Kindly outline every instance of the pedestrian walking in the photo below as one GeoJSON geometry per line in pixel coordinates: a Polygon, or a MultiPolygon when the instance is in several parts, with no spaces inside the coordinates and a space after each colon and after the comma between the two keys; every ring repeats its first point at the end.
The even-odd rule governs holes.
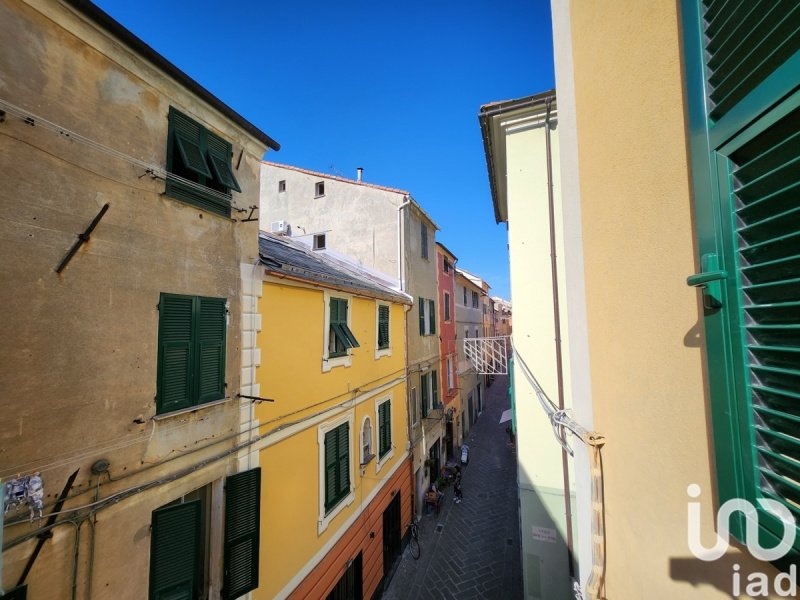
{"type": "Polygon", "coordinates": [[[460,503],[463,498],[461,478],[460,472],[456,477],[454,484],[454,503],[460,503]]]}

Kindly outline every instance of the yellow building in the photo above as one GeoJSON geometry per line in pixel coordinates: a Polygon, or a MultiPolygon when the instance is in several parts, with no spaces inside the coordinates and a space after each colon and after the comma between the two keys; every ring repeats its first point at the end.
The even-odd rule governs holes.
{"type": "Polygon", "coordinates": [[[258,394],[271,401],[260,402],[255,413],[259,429],[258,462],[262,468],[260,582],[254,598],[284,598],[371,597],[391,572],[412,514],[411,475],[406,397],[405,313],[413,299],[385,285],[378,275],[324,249],[315,250],[297,240],[261,232],[260,249],[264,275],[259,307],[261,326],[257,341],[262,356],[256,377],[258,394]]]}
{"type": "MultiPolygon", "coordinates": [[[[560,321],[565,397],[572,400],[572,420],[562,419],[580,435],[568,439],[574,450],[575,532],[570,541],[584,598],[665,598],[698,599],[797,597],[800,448],[797,400],[800,311],[797,140],[800,130],[800,9],[793,3],[742,4],[693,0],[677,2],[572,2],[552,2],[558,107],[549,93],[529,98],[524,110],[557,125],[559,135],[526,150],[514,145],[514,136],[491,136],[495,208],[503,208],[503,182],[515,159],[552,165],[555,190],[552,232],[556,245],[560,321]],[[602,450],[579,426],[604,436],[602,450]]],[[[533,301],[515,295],[515,339],[541,337],[550,346],[554,322],[536,324],[533,301]]],[[[526,576],[526,597],[568,597],[572,592],[565,578],[557,596],[537,593],[539,564],[532,560],[526,576]]],[[[551,265],[532,262],[532,251],[522,248],[510,259],[520,261],[543,282],[551,281],[551,265]]],[[[554,440],[541,460],[558,469],[561,451],[554,440]]],[[[518,216],[509,189],[507,217],[511,236],[518,216]]],[[[548,189],[530,187],[529,204],[541,203],[548,189]]],[[[500,127],[503,116],[486,114],[488,127],[500,127]]],[[[511,128],[514,114],[504,115],[511,128]]]]}

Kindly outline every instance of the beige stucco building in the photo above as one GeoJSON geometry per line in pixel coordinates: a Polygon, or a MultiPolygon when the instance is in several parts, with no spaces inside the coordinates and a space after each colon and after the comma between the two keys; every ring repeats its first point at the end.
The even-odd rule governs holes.
{"type": "MultiPolygon", "coordinates": [[[[795,159],[798,111],[798,43],[778,23],[797,25],[797,12],[753,10],[734,15],[732,4],[684,2],[552,2],[557,90],[557,135],[550,136],[555,198],[555,239],[560,241],[558,273],[565,391],[573,406],[571,426],[581,437],[566,437],[574,451],[575,529],[573,540],[583,598],[732,598],[796,596],[791,579],[797,564],[797,412],[785,399],[796,396],[797,314],[783,311],[798,302],[792,258],[798,254],[797,227],[784,195],[797,183],[797,170],[787,166],[795,159]],[[759,547],[773,548],[783,537],[790,545],[778,548],[771,563],[756,559],[759,547]],[[718,518],[718,510],[732,500],[748,509],[718,518]],[[720,551],[710,557],[702,552],[716,542],[720,551]]],[[[540,168],[548,160],[540,143],[535,151],[513,145],[513,136],[497,137],[505,117],[486,114],[497,220],[508,219],[513,273],[516,220],[510,193],[501,188],[517,153],[540,168]],[[508,213],[501,211],[508,193],[508,213]]],[[[541,335],[552,346],[552,322],[536,325],[528,303],[514,295],[514,340],[519,347],[524,336],[541,335]]],[[[514,102],[531,114],[546,115],[551,92],[514,102]]],[[[555,470],[560,449],[551,435],[550,449],[541,449],[555,470]]],[[[542,282],[550,281],[550,264],[530,265],[542,282]]],[[[523,250],[524,260],[533,260],[536,253],[523,250]]],[[[529,569],[526,593],[532,595],[529,569]]]]}
{"type": "Polygon", "coordinates": [[[483,323],[482,280],[476,276],[457,267],[455,285],[455,306],[458,361],[458,386],[461,394],[462,410],[460,427],[462,439],[466,438],[470,429],[481,411],[484,389],[484,377],[478,373],[471,361],[466,358],[463,340],[467,338],[479,338],[484,337],[483,323]]]}
{"type": "Polygon", "coordinates": [[[438,371],[440,362],[435,234],[438,227],[409,192],[364,182],[359,174],[355,180],[264,161],[262,165],[261,194],[261,228],[267,231],[288,235],[322,252],[347,256],[363,267],[383,275],[388,285],[413,296],[414,304],[407,313],[407,380],[412,466],[417,510],[421,511],[423,493],[438,474],[438,467],[431,469],[429,464],[441,462],[444,412],[440,396],[438,371]]]}
{"type": "Polygon", "coordinates": [[[253,548],[252,539],[235,538],[240,517],[259,517],[240,503],[251,499],[259,472],[248,468],[245,433],[251,414],[252,377],[254,313],[249,302],[250,279],[257,257],[257,223],[243,222],[237,209],[259,204],[260,161],[268,146],[277,149],[277,144],[88,1],[0,1],[0,160],[5,176],[0,190],[3,317],[0,362],[1,400],[0,474],[14,496],[36,498],[41,477],[43,518],[28,522],[28,505],[12,506],[5,516],[1,587],[7,592],[21,583],[30,598],[140,599],[170,593],[174,598],[240,596],[257,585],[257,563],[236,561],[234,553],[253,548]]]}

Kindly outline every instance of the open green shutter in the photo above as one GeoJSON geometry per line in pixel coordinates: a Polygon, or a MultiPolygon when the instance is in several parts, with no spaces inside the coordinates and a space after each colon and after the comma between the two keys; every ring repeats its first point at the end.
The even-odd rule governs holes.
{"type": "Polygon", "coordinates": [[[225,534],[223,597],[228,600],[237,598],[258,587],[259,579],[260,498],[261,484],[261,468],[255,468],[226,478],[225,534]]]}
{"type": "Polygon", "coordinates": [[[193,600],[197,592],[201,543],[200,539],[201,523],[201,503],[199,500],[171,506],[153,511],[152,516],[150,567],[150,600],[193,600]]]}
{"type": "Polygon", "coordinates": [[[231,145],[214,134],[207,133],[207,143],[208,155],[212,170],[217,181],[224,186],[241,193],[241,189],[231,169],[231,145]]]}
{"type": "Polygon", "coordinates": [[[432,402],[434,406],[438,405],[438,374],[436,370],[432,370],[430,375],[431,379],[432,387],[432,402]]]}
{"type": "Polygon", "coordinates": [[[193,380],[192,373],[194,368],[193,327],[193,319],[194,301],[193,297],[161,294],[159,306],[157,395],[157,413],[164,413],[188,407],[193,404],[193,380]]]}
{"type": "Polygon", "coordinates": [[[225,393],[224,385],[225,367],[226,300],[217,298],[204,298],[198,298],[197,326],[198,386],[198,403],[203,403],[223,398],[225,393]]]}
{"type": "MultiPolygon", "coordinates": [[[[763,498],[779,501],[798,520],[800,516],[800,392],[800,208],[797,203],[800,179],[800,5],[791,1],[755,3],[685,0],[682,7],[694,197],[694,214],[702,274],[688,278],[689,283],[702,288],[719,503],[739,497],[757,505],[761,546],[774,547],[783,532],[783,523],[756,503],[763,498]]],[[[730,531],[744,542],[746,529],[742,515],[736,513],[730,531]]],[[[800,551],[800,537],[796,539],[795,551],[800,551]]]]}
{"type": "Polygon", "coordinates": [[[435,300],[429,300],[430,324],[430,329],[429,333],[432,335],[436,334],[436,313],[435,300]]]}
{"type": "Polygon", "coordinates": [[[427,335],[426,334],[425,307],[426,301],[421,296],[418,300],[419,316],[419,332],[421,336],[427,335]]]}

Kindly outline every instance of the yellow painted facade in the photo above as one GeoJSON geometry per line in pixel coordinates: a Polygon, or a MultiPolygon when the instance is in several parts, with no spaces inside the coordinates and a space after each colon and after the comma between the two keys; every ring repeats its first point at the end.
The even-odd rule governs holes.
{"type": "MultiPolygon", "coordinates": [[[[257,377],[261,395],[275,401],[261,403],[256,410],[261,435],[267,434],[260,445],[259,462],[262,469],[261,582],[254,598],[287,597],[305,578],[314,576],[314,569],[338,540],[344,536],[388,480],[408,459],[408,445],[405,369],[405,305],[378,300],[266,276],[259,305],[263,325],[256,341],[262,352],[257,377]],[[329,511],[324,510],[324,433],[326,428],[349,422],[350,482],[351,493],[329,511]],[[349,300],[349,325],[360,346],[350,350],[349,364],[323,368],[326,321],[326,309],[330,296],[349,300]],[[362,431],[366,418],[371,421],[372,453],[378,454],[378,404],[391,401],[391,449],[384,459],[373,458],[364,468],[359,465],[362,459],[362,431]],[[390,355],[377,356],[377,303],[390,305],[390,355]]],[[[355,538],[368,535],[357,531],[355,538]]]]}

